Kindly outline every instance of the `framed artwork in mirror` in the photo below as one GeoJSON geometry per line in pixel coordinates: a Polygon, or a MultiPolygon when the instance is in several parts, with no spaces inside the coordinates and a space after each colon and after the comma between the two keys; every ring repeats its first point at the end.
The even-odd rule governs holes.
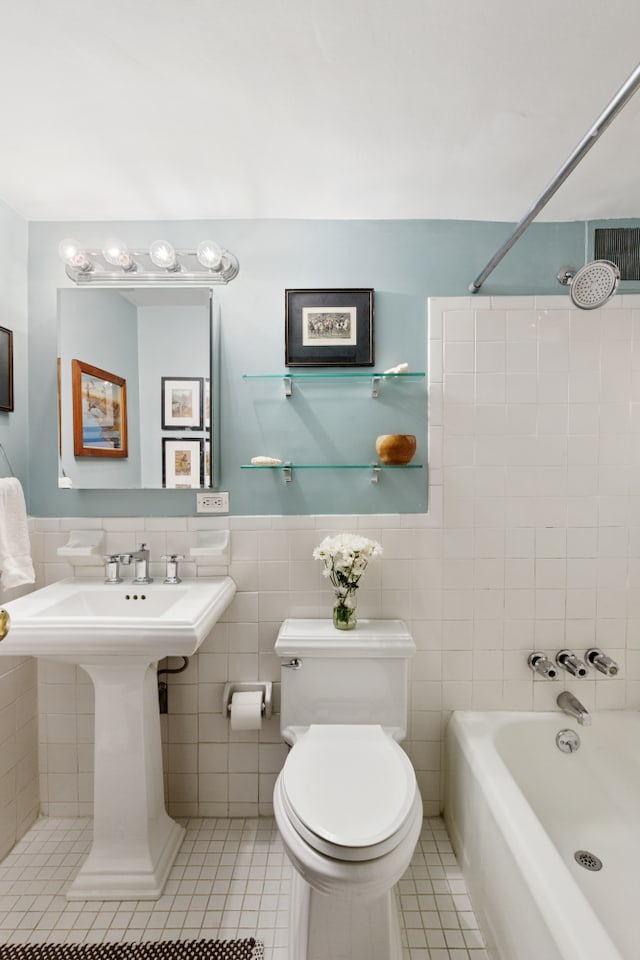
{"type": "Polygon", "coordinates": [[[204,456],[204,441],[200,439],[184,439],[162,438],[162,484],[164,488],[179,489],[199,488],[203,486],[204,456]]]}
{"type": "Polygon", "coordinates": [[[14,410],[13,391],[13,345],[12,341],[13,337],[12,331],[8,328],[0,327],[0,410],[10,412],[14,410]]]}
{"type": "Polygon", "coordinates": [[[374,289],[353,289],[285,290],[285,365],[290,366],[371,366],[374,362],[373,322],[374,317],[374,289]]]}
{"type": "Polygon", "coordinates": [[[203,377],[188,378],[162,377],[162,429],[167,430],[203,429],[203,377]]]}
{"type": "Polygon", "coordinates": [[[128,458],[126,392],[126,379],[79,360],[72,359],[72,391],[74,456],[82,457],[128,458]]]}

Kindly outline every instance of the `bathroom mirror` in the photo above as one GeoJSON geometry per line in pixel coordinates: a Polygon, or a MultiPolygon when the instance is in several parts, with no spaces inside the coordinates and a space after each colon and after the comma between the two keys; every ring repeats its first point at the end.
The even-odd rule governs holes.
{"type": "Polygon", "coordinates": [[[75,288],[58,290],[58,370],[59,486],[86,489],[168,488],[177,489],[212,487],[215,472],[212,468],[212,418],[214,389],[213,365],[217,318],[214,314],[212,291],[208,288],[130,288],[125,289],[75,288]]]}

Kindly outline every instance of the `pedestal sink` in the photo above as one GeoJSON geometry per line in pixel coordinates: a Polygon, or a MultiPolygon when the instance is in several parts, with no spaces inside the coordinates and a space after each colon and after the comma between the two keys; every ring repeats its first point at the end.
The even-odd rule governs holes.
{"type": "Polygon", "coordinates": [[[208,579],[184,580],[178,584],[107,584],[85,580],[62,580],[4,605],[11,618],[9,632],[0,643],[0,655],[33,656],[73,663],[82,667],[92,679],[95,691],[95,747],[93,844],[89,854],[65,896],[72,900],[158,899],[185,832],[165,811],[156,668],[157,661],[169,655],[190,655],[195,653],[235,594],[236,586],[229,576],[208,579]]]}

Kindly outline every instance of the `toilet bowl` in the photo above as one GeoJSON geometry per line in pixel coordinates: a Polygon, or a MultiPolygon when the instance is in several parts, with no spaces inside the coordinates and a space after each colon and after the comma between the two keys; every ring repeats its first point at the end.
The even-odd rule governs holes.
{"type": "Polygon", "coordinates": [[[317,620],[288,620],[282,626],[274,647],[281,658],[281,733],[291,748],[274,788],[274,814],[286,854],[293,865],[288,956],[290,960],[401,960],[403,951],[394,886],[408,869],[419,835],[423,816],[422,801],[411,762],[399,743],[406,734],[408,695],[408,663],[416,648],[402,621],[361,621],[348,638],[338,634],[329,622],[317,620]]]}
{"type": "Polygon", "coordinates": [[[392,889],[408,868],[421,829],[422,803],[411,762],[396,741],[378,725],[338,725],[313,725],[296,741],[277,780],[274,795],[274,813],[286,852],[295,869],[293,895],[297,920],[290,925],[290,957],[299,960],[329,960],[347,955],[351,960],[398,960],[403,955],[392,889]]]}
{"type": "Polygon", "coordinates": [[[275,816],[289,855],[308,883],[321,893],[362,897],[378,896],[395,883],[405,871],[414,849],[422,818],[422,805],[413,768],[402,748],[378,725],[313,725],[294,745],[277,780],[274,795],[275,816]]]}

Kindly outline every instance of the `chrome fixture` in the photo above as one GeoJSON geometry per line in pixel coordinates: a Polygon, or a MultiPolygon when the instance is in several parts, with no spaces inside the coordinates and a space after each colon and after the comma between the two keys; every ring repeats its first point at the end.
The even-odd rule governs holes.
{"type": "Polygon", "coordinates": [[[129,250],[124,242],[116,238],[107,239],[101,249],[88,249],[72,238],[66,238],[59,243],[58,252],[64,263],[67,275],[78,285],[87,284],[130,286],[165,283],[185,285],[202,285],[225,284],[234,279],[239,271],[239,262],[233,254],[213,241],[206,240],[201,242],[196,249],[175,249],[169,241],[160,240],[154,241],[147,250],[129,250]]]}
{"type": "Polygon", "coordinates": [[[560,650],[556,656],[556,663],[563,668],[573,676],[582,678],[588,675],[588,669],[584,662],[579,659],[571,650],[560,650]]]}
{"type": "Polygon", "coordinates": [[[509,237],[487,264],[475,280],[468,287],[471,293],[477,293],[486,279],[499,263],[576,167],[585,155],[597,141],[601,135],[634,94],[640,85],[640,65],[638,65],[586,134],[531,208],[519,222],[509,237]]]}
{"type": "Polygon", "coordinates": [[[258,692],[262,694],[260,711],[263,719],[270,719],[273,711],[273,684],[271,681],[243,682],[229,682],[224,685],[223,692],[223,703],[222,707],[224,716],[230,719],[231,715],[232,700],[234,693],[239,693],[258,692]]]}
{"type": "Polygon", "coordinates": [[[119,559],[121,563],[128,565],[135,561],[135,576],[131,583],[140,584],[147,584],[153,582],[153,578],[149,578],[149,551],[146,544],[142,543],[137,551],[132,553],[120,554],[119,559]]]}
{"type": "Polygon", "coordinates": [[[120,554],[111,554],[103,557],[106,563],[105,577],[104,584],[118,584],[122,582],[122,579],[119,575],[120,554]]]}
{"type": "Polygon", "coordinates": [[[570,296],[574,305],[582,309],[595,309],[601,307],[613,296],[617,289],[620,281],[620,270],[615,263],[605,260],[596,260],[586,264],[577,271],[569,267],[562,267],[557,276],[558,281],[563,285],[570,287],[570,296]]]}
{"type": "Polygon", "coordinates": [[[588,712],[581,702],[569,691],[563,691],[557,698],[556,702],[559,708],[565,713],[575,719],[581,725],[586,726],[591,725],[591,718],[588,712]]]}
{"type": "Polygon", "coordinates": [[[295,657],[289,661],[281,664],[282,668],[287,668],[291,669],[296,670],[300,669],[302,665],[302,659],[295,657]]]}
{"type": "Polygon", "coordinates": [[[575,752],[579,749],[581,743],[578,734],[569,728],[559,731],[556,737],[556,745],[561,752],[568,754],[575,752]]]}
{"type": "Polygon", "coordinates": [[[614,660],[607,656],[599,648],[591,648],[585,652],[585,658],[586,662],[595,667],[600,672],[608,676],[616,676],[619,671],[619,666],[614,660]]]}
{"type": "Polygon", "coordinates": [[[182,582],[180,577],[178,575],[178,561],[183,560],[185,555],[175,554],[171,554],[169,555],[163,555],[162,558],[166,563],[166,574],[163,582],[166,584],[177,584],[182,582]]]}
{"type": "Polygon", "coordinates": [[[548,659],[544,653],[538,652],[534,652],[529,655],[527,662],[529,667],[545,679],[555,679],[558,672],[552,661],[548,659]]]}

